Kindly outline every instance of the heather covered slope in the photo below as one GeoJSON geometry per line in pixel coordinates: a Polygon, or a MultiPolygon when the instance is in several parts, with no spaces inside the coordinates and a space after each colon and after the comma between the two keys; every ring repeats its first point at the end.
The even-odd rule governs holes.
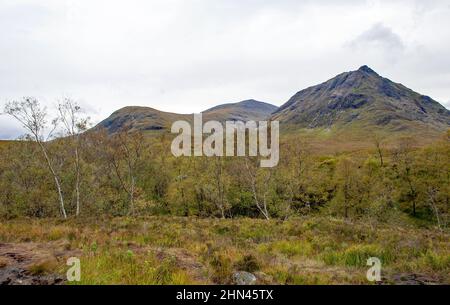
{"type": "Polygon", "coordinates": [[[354,129],[364,130],[376,128],[384,131],[393,132],[433,131],[440,132],[450,127],[450,111],[429,97],[415,92],[399,83],[395,83],[379,75],[367,66],[363,66],[357,70],[343,73],[321,84],[307,88],[297,93],[274,113],[272,119],[277,120],[286,125],[292,125],[302,128],[317,128],[354,129]]]}

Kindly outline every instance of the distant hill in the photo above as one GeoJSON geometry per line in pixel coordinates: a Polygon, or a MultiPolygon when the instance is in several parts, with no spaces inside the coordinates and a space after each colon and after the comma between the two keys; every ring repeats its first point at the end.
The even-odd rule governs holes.
{"type": "Polygon", "coordinates": [[[5,147],[12,144],[16,143],[18,141],[8,140],[0,140],[0,148],[5,147]]]}
{"type": "Polygon", "coordinates": [[[101,128],[107,129],[108,133],[115,133],[126,127],[133,131],[133,130],[148,131],[152,131],[166,129],[170,129],[172,122],[179,120],[192,120],[191,115],[166,112],[160,111],[150,107],[128,106],[116,111],[107,118],[94,127],[94,129],[101,128]]]}
{"type": "MultiPolygon", "coordinates": [[[[115,133],[127,125],[131,130],[152,131],[166,129],[170,129],[171,125],[174,121],[181,120],[192,121],[192,114],[179,114],[161,111],[148,107],[129,106],[116,111],[109,117],[98,124],[95,128],[104,128],[110,133],[115,133]]],[[[228,120],[240,120],[245,121],[252,120],[256,121],[266,119],[278,108],[274,105],[254,100],[246,100],[241,102],[219,105],[203,112],[204,121],[209,120],[225,121],[228,120]]]]}
{"type": "Polygon", "coordinates": [[[204,118],[210,120],[227,121],[225,120],[236,121],[247,121],[251,120],[258,121],[267,119],[270,115],[279,108],[274,105],[254,100],[246,100],[241,102],[218,105],[203,112],[204,118]]]}
{"type": "Polygon", "coordinates": [[[428,130],[441,131],[450,128],[450,111],[430,97],[419,94],[398,83],[393,82],[379,75],[367,66],[362,66],[358,70],[343,73],[321,84],[299,91],[289,101],[283,105],[273,114],[272,119],[279,120],[281,124],[294,126],[302,128],[324,128],[345,129],[356,128],[362,130],[373,128],[381,129],[387,131],[413,131],[428,130]]]}

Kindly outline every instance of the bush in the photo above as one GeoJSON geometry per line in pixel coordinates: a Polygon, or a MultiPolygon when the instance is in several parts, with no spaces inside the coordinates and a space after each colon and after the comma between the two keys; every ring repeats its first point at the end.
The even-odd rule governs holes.
{"type": "Polygon", "coordinates": [[[256,257],[250,254],[251,255],[246,255],[239,261],[235,264],[236,269],[238,269],[240,271],[254,272],[260,270],[260,265],[256,257]]]}
{"type": "Polygon", "coordinates": [[[231,260],[228,258],[220,254],[216,254],[212,259],[210,262],[210,264],[213,269],[213,281],[219,284],[229,284],[229,283],[231,279],[232,271],[232,267],[231,260]]]}

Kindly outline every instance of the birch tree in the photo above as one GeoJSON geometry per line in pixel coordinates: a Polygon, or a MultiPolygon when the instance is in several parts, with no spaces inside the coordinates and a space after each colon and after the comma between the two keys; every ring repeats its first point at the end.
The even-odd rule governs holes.
{"type": "Polygon", "coordinates": [[[264,217],[265,219],[270,220],[270,215],[268,209],[268,201],[269,183],[271,179],[272,175],[272,169],[266,169],[258,170],[255,164],[251,164],[251,160],[248,158],[244,158],[245,171],[244,170],[252,195],[255,204],[258,209],[264,217]],[[258,175],[259,171],[263,172],[260,178],[258,175]]]}
{"type": "Polygon", "coordinates": [[[87,129],[89,119],[82,116],[81,108],[76,102],[69,98],[63,98],[59,103],[57,108],[58,108],[59,119],[62,124],[64,128],[65,132],[72,141],[74,145],[75,173],[75,185],[76,207],[76,216],[79,216],[80,212],[80,177],[81,173],[80,158],[80,134],[87,129]]]}
{"type": "Polygon", "coordinates": [[[20,122],[27,131],[29,135],[38,145],[46,161],[46,163],[50,173],[54,180],[59,199],[61,213],[64,219],[67,218],[60,179],[56,171],[47,148],[47,142],[53,133],[57,126],[57,120],[52,120],[50,130],[48,124],[48,114],[45,107],[42,107],[37,99],[33,97],[25,97],[18,101],[14,101],[8,102],[5,106],[4,112],[10,115],[20,122]]]}

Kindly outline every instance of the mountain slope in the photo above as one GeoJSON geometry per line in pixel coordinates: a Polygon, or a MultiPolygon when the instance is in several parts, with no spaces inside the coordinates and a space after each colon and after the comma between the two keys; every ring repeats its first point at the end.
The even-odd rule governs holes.
{"type": "MultiPolygon", "coordinates": [[[[165,129],[169,129],[174,121],[181,120],[192,121],[192,114],[180,114],[160,111],[153,108],[147,107],[129,106],[116,111],[109,117],[98,124],[95,128],[104,128],[110,133],[114,133],[125,127],[132,129],[130,130],[152,131],[165,129]]],[[[228,120],[240,120],[244,121],[253,120],[262,120],[268,118],[277,108],[276,106],[269,104],[253,100],[247,100],[238,103],[234,103],[219,105],[203,112],[203,120],[216,120],[222,122],[228,120]]]]}
{"type": "Polygon", "coordinates": [[[362,66],[358,70],[343,73],[321,84],[307,88],[295,94],[288,102],[283,105],[273,114],[272,119],[279,120],[282,124],[293,125],[303,128],[338,128],[355,127],[364,129],[376,127],[391,131],[419,130],[425,128],[440,131],[450,127],[450,111],[437,102],[427,96],[421,95],[399,84],[382,77],[367,66],[362,66]]]}
{"type": "Polygon", "coordinates": [[[98,124],[95,128],[105,128],[110,133],[114,133],[124,128],[130,128],[130,130],[151,131],[165,129],[170,129],[172,122],[179,120],[189,120],[189,115],[166,112],[160,111],[149,107],[131,106],[127,106],[116,111],[107,118],[98,124]]]}
{"type": "Polygon", "coordinates": [[[228,120],[233,121],[247,121],[251,120],[258,121],[267,119],[278,107],[270,104],[254,100],[247,100],[237,103],[223,104],[214,107],[204,111],[203,114],[204,118],[208,120],[213,120],[224,121],[228,120]]]}

